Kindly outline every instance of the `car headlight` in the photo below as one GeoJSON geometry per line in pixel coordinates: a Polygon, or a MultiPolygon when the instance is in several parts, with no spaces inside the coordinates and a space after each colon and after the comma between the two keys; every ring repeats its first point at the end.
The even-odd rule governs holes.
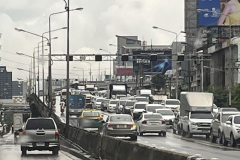
{"type": "Polygon", "coordinates": [[[134,124],[131,129],[136,129],[136,125],[134,124]]]}
{"type": "Polygon", "coordinates": [[[176,118],[172,118],[172,121],[176,120],[174,119],[176,118]]]}
{"type": "Polygon", "coordinates": [[[197,127],[197,123],[193,122],[192,121],[191,125],[196,125],[197,127]]]}

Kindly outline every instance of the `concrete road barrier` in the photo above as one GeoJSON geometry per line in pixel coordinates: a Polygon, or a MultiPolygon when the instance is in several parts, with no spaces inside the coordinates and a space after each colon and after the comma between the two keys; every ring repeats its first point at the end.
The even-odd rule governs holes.
{"type": "MultiPolygon", "coordinates": [[[[137,143],[131,141],[118,139],[113,137],[105,136],[100,135],[99,133],[86,131],[72,126],[68,126],[60,121],[58,117],[53,113],[52,117],[55,121],[60,131],[60,134],[74,143],[80,146],[90,154],[94,157],[109,160],[190,160],[203,159],[199,156],[193,156],[186,154],[154,148],[137,143]]],[[[39,113],[45,114],[41,116],[47,115],[48,108],[43,103],[39,103],[38,108],[39,113]]],[[[31,95],[33,99],[39,99],[35,95],[31,95]]]]}

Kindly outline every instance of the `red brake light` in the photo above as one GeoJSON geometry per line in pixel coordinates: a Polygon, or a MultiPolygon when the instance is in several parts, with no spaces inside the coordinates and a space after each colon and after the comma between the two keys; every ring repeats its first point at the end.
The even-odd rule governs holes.
{"type": "Polygon", "coordinates": [[[147,124],[147,121],[145,120],[141,122],[143,123],[141,124],[147,124]]]}
{"type": "Polygon", "coordinates": [[[164,120],[163,119],[162,124],[166,124],[166,121],[164,120]]]}
{"type": "Polygon", "coordinates": [[[107,127],[112,127],[116,125],[110,124],[108,124],[107,127]]]}
{"type": "Polygon", "coordinates": [[[103,120],[103,118],[101,117],[99,117],[98,120],[103,120]]]}
{"type": "Polygon", "coordinates": [[[59,132],[57,131],[55,131],[55,139],[59,139],[59,132]]]}

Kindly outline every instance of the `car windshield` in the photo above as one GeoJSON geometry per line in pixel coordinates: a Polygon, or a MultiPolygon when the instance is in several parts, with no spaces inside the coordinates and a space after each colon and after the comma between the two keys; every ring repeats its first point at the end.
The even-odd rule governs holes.
{"type": "Polygon", "coordinates": [[[169,105],[180,105],[179,101],[168,101],[170,100],[166,101],[166,104],[169,105]]]}
{"type": "Polygon", "coordinates": [[[104,101],[102,100],[104,99],[98,99],[95,101],[100,102],[104,101]]]}
{"type": "Polygon", "coordinates": [[[198,113],[200,112],[196,113],[192,112],[191,115],[191,117],[189,118],[194,119],[213,119],[213,115],[210,113],[200,113],[202,112],[198,113]]]}
{"type": "Polygon", "coordinates": [[[162,108],[160,105],[158,106],[148,106],[147,109],[148,112],[152,112],[156,109],[162,108]]]}
{"type": "Polygon", "coordinates": [[[119,102],[117,101],[110,101],[110,104],[117,104],[119,102]]]}
{"type": "Polygon", "coordinates": [[[226,123],[227,120],[230,115],[236,115],[232,113],[233,114],[222,114],[222,122],[225,123],[226,123]]]}
{"type": "Polygon", "coordinates": [[[92,117],[96,116],[99,117],[100,115],[100,113],[98,112],[83,112],[83,116],[86,117],[92,117]]]}
{"type": "Polygon", "coordinates": [[[131,116],[111,116],[110,118],[110,122],[123,122],[121,121],[126,122],[132,122],[131,116]]]}
{"type": "Polygon", "coordinates": [[[162,119],[162,116],[159,114],[153,114],[151,115],[144,115],[144,118],[147,119],[162,119]]]}
{"type": "Polygon", "coordinates": [[[26,126],[26,130],[30,130],[43,129],[55,129],[55,127],[54,123],[52,119],[29,119],[27,122],[26,126]]]}
{"type": "Polygon", "coordinates": [[[240,116],[236,116],[234,119],[234,123],[236,124],[240,124],[240,116]]]}
{"type": "Polygon", "coordinates": [[[157,110],[157,113],[160,113],[162,115],[173,115],[175,114],[171,111],[173,110],[157,110]]]}
{"type": "Polygon", "coordinates": [[[135,107],[135,109],[145,109],[146,104],[136,104],[135,107]]]}
{"type": "Polygon", "coordinates": [[[148,100],[148,99],[144,97],[140,98],[137,97],[136,100],[142,102],[147,102],[148,100]]]}

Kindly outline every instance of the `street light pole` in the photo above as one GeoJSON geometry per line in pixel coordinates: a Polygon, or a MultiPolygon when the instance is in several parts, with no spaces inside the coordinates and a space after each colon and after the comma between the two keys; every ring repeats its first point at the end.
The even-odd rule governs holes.
{"type": "Polygon", "coordinates": [[[69,123],[69,15],[70,17],[69,13],[69,9],[70,5],[69,0],[68,1],[67,5],[69,6],[66,7],[67,13],[67,88],[66,103],[67,101],[66,107],[67,105],[66,114],[66,124],[68,127],[69,123]]]}
{"type": "MultiPolygon", "coordinates": [[[[176,38],[176,45],[175,52],[175,56],[177,56],[178,45],[177,42],[178,44],[177,37],[178,39],[178,34],[175,32],[173,32],[169,30],[164,29],[154,26],[153,25],[153,29],[158,29],[171,33],[175,34],[176,38]]],[[[176,79],[175,77],[176,81],[175,84],[176,82],[176,88],[175,86],[176,90],[175,88],[176,94],[176,99],[178,99],[178,62],[176,65],[176,74],[175,72],[176,76],[176,79]]]]}
{"type": "Polygon", "coordinates": [[[74,67],[72,68],[81,69],[83,72],[83,85],[84,83],[84,69],[82,68],[74,67]]]}
{"type": "Polygon", "coordinates": [[[108,51],[101,48],[99,50],[105,51],[106,52],[110,54],[110,81],[111,79],[111,67],[112,69],[111,64],[112,64],[111,57],[111,52],[108,51]]]}
{"type": "Polygon", "coordinates": [[[90,66],[90,74],[89,72],[90,78],[90,82],[92,80],[91,75],[92,75],[91,72],[92,74],[91,69],[91,63],[84,61],[82,61],[89,64],[90,66]]]}

